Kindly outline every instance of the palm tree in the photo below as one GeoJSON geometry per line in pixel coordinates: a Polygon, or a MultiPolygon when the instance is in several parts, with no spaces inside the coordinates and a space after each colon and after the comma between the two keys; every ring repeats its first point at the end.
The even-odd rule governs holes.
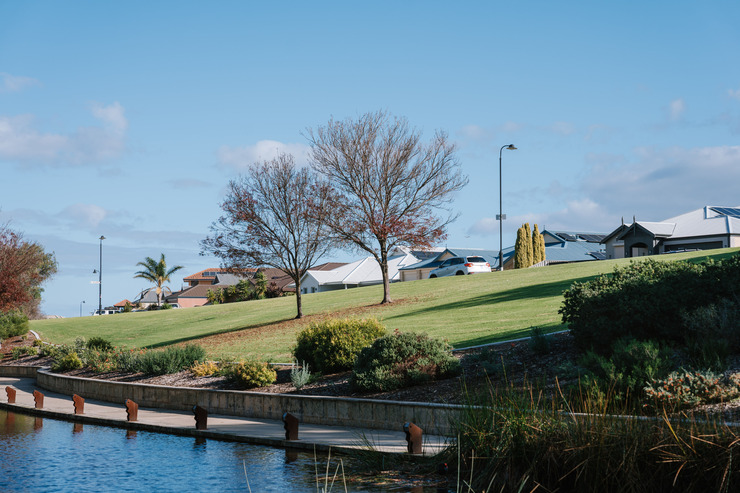
{"type": "Polygon", "coordinates": [[[158,306],[161,306],[162,290],[162,285],[165,283],[170,281],[170,276],[179,270],[185,268],[182,266],[176,266],[168,270],[165,259],[165,255],[161,253],[161,258],[159,262],[157,262],[150,257],[146,257],[145,261],[136,264],[137,266],[141,266],[145,269],[137,272],[136,273],[135,278],[142,278],[151,281],[156,285],[156,289],[158,306]]]}

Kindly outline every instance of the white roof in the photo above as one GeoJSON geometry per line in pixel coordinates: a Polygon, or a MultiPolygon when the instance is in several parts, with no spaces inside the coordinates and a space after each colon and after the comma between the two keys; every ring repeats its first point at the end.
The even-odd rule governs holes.
{"type": "MultiPolygon", "coordinates": [[[[350,263],[329,271],[321,271],[309,270],[305,276],[312,276],[320,285],[366,285],[382,283],[382,275],[380,266],[374,257],[367,257],[360,260],[350,263]]],[[[388,274],[391,282],[399,279],[399,268],[419,262],[419,260],[408,252],[407,254],[394,256],[388,259],[388,274]]]]}
{"type": "Polygon", "coordinates": [[[665,222],[672,222],[677,224],[672,236],[676,237],[688,237],[733,234],[740,234],[740,218],[730,216],[722,215],[711,209],[714,206],[707,206],[666,220],[665,222]]]}

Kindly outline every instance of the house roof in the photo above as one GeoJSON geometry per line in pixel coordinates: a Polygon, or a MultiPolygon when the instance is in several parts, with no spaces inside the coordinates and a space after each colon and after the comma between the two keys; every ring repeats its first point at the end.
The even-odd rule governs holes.
{"type": "Polygon", "coordinates": [[[549,263],[570,262],[575,262],[602,259],[604,255],[600,255],[599,244],[585,241],[565,241],[561,243],[552,243],[545,246],[545,258],[549,263]]]}
{"type": "MultiPolygon", "coordinates": [[[[138,294],[136,300],[135,298],[135,303],[157,303],[157,298],[156,287],[152,287],[144,290],[138,294]]],[[[162,288],[162,293],[163,299],[171,293],[170,288],[166,286],[162,288]]]]}
{"type": "Polygon", "coordinates": [[[127,299],[125,299],[121,301],[112,306],[117,307],[125,307],[128,302],[130,305],[130,301],[127,299]]]}
{"type": "MultiPolygon", "coordinates": [[[[216,280],[215,279],[219,273],[230,274],[228,273],[234,274],[234,269],[224,268],[208,268],[191,275],[183,278],[184,281],[216,280]]],[[[248,268],[244,269],[238,269],[246,274],[253,273],[258,270],[254,268],[248,268]]]]}
{"type": "MultiPolygon", "coordinates": [[[[633,225],[628,226],[618,233],[617,239],[622,239],[630,231],[637,228],[641,228],[660,238],[685,238],[721,235],[740,235],[740,207],[706,206],[659,222],[636,221],[633,225]]],[[[605,238],[606,239],[614,235],[620,228],[605,238]]]]}
{"type": "Polygon", "coordinates": [[[172,300],[173,302],[180,298],[190,298],[207,299],[207,295],[208,291],[213,291],[221,289],[226,286],[207,285],[205,284],[200,284],[185,289],[167,296],[167,300],[172,300]]]}
{"type": "MultiPolygon", "coordinates": [[[[382,282],[382,273],[379,265],[374,257],[367,257],[351,263],[343,265],[335,269],[326,271],[314,270],[309,270],[305,276],[312,276],[319,284],[326,285],[356,285],[360,286],[365,285],[377,284],[382,282]]],[[[418,259],[409,253],[392,257],[388,259],[388,274],[391,281],[395,281],[399,279],[399,269],[404,266],[419,262],[418,259]]]]}
{"type": "Polygon", "coordinates": [[[544,237],[546,233],[551,236],[557,241],[558,239],[564,241],[583,241],[591,243],[600,243],[607,235],[603,233],[584,232],[564,231],[556,231],[544,230],[542,233],[544,237]]]}

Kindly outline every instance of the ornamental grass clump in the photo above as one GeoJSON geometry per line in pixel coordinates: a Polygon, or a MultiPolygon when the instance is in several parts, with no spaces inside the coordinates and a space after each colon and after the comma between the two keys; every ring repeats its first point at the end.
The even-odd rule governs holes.
{"type": "Polygon", "coordinates": [[[318,323],[312,323],[298,334],[296,347],[293,352],[296,360],[305,362],[316,371],[325,374],[348,370],[352,369],[353,364],[357,355],[361,350],[386,333],[386,328],[376,319],[331,319],[318,323]]]}
{"type": "Polygon", "coordinates": [[[175,373],[190,368],[197,361],[205,361],[206,353],[205,349],[198,345],[190,344],[183,347],[177,347],[171,346],[162,351],[148,351],[140,356],[137,370],[148,375],[159,375],[175,373]]]}
{"type": "Polygon", "coordinates": [[[419,384],[430,381],[452,377],[460,373],[460,362],[451,353],[451,348],[446,342],[431,338],[425,334],[395,332],[395,333],[376,340],[371,346],[362,350],[356,360],[350,382],[354,389],[367,392],[378,391],[388,391],[419,384]]]}

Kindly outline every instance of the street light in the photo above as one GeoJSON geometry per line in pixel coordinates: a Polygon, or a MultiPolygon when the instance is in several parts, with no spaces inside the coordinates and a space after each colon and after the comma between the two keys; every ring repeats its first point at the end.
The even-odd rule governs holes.
{"type": "Polygon", "coordinates": [[[100,239],[99,237],[100,242],[99,271],[98,269],[99,277],[99,308],[98,315],[102,315],[102,241],[107,238],[101,235],[100,239]]]}
{"type": "Polygon", "coordinates": [[[82,317],[82,305],[86,303],[85,302],[84,300],[80,302],[80,317],[82,317]]]}
{"type": "Polygon", "coordinates": [[[505,215],[502,212],[502,153],[503,149],[514,150],[518,149],[512,144],[502,146],[500,150],[499,169],[499,179],[500,205],[499,214],[496,218],[499,220],[500,228],[500,238],[499,261],[499,270],[502,271],[504,270],[503,263],[503,245],[502,240],[503,220],[505,219],[505,215]]]}

